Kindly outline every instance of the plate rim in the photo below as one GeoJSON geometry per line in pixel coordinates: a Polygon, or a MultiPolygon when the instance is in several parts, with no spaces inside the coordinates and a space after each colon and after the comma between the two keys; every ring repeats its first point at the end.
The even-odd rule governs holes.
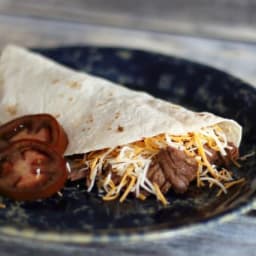
{"type": "Polygon", "coordinates": [[[100,233],[96,234],[85,232],[61,232],[63,233],[58,232],[40,231],[40,232],[27,228],[23,229],[19,229],[12,227],[0,227],[0,239],[8,237],[8,241],[17,241],[23,243],[25,239],[28,243],[33,243],[34,241],[61,244],[61,243],[77,245],[91,244],[93,243],[100,244],[112,242],[136,242],[157,240],[169,238],[170,239],[182,235],[194,233],[203,230],[207,227],[211,228],[216,225],[226,223],[235,219],[239,216],[248,212],[248,211],[256,209],[256,198],[252,196],[250,200],[237,207],[218,214],[218,215],[211,217],[180,227],[170,229],[166,228],[152,231],[151,230],[144,232],[137,231],[137,233],[131,233],[126,230],[123,230],[119,233],[113,234],[109,233],[101,234],[100,233]]]}

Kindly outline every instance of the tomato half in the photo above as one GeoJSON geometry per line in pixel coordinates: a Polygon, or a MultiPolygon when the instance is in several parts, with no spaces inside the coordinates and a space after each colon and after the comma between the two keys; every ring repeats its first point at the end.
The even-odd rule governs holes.
{"type": "Polygon", "coordinates": [[[2,149],[9,145],[12,142],[24,139],[33,139],[42,141],[48,144],[61,154],[63,154],[68,144],[68,139],[66,134],[63,128],[62,128],[54,117],[48,114],[38,114],[34,115],[27,115],[13,120],[1,126],[0,127],[0,149],[2,149]]]}
{"type": "Polygon", "coordinates": [[[66,163],[63,157],[60,155],[53,149],[44,143],[36,140],[21,140],[12,143],[0,152],[0,193],[15,200],[35,200],[49,197],[59,191],[64,185],[67,178],[67,174],[66,163]]]}

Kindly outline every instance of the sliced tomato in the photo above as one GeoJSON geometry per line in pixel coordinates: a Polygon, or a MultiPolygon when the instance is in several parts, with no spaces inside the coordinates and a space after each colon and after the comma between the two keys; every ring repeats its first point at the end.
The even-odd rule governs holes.
{"type": "Polygon", "coordinates": [[[63,154],[68,144],[68,139],[66,134],[63,128],[62,128],[54,117],[48,114],[37,114],[35,115],[27,115],[13,120],[1,126],[0,127],[0,149],[2,149],[9,145],[12,142],[24,139],[33,139],[42,141],[52,146],[55,150],[61,154],[63,154]]]}
{"type": "Polygon", "coordinates": [[[20,140],[10,144],[7,148],[3,149],[0,153],[0,193],[15,200],[35,200],[49,197],[59,191],[64,185],[67,178],[67,172],[66,163],[63,157],[53,149],[46,144],[42,142],[34,140],[20,140]]]}

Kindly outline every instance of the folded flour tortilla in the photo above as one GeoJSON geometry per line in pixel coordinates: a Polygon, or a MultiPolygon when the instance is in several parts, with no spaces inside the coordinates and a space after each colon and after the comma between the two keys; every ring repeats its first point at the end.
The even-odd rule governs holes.
{"type": "Polygon", "coordinates": [[[201,128],[218,124],[226,134],[228,141],[238,147],[241,140],[241,127],[237,122],[219,117],[210,113],[198,113],[190,111],[182,107],[153,97],[146,93],[134,91],[96,76],[72,70],[42,56],[19,47],[13,46],[7,46],[2,52],[0,63],[0,122],[3,123],[23,115],[37,113],[49,113],[56,117],[66,131],[70,142],[66,151],[66,155],[88,152],[106,148],[111,148],[136,141],[146,137],[150,137],[167,132],[173,135],[184,134],[193,131],[197,131],[201,128]]]}
{"type": "MultiPolygon", "coordinates": [[[[219,173],[218,168],[210,164],[205,155],[203,143],[207,140],[214,150],[220,151],[223,158],[226,154],[224,147],[228,148],[227,142],[238,148],[240,144],[242,128],[237,122],[205,112],[197,113],[186,109],[182,107],[153,97],[146,93],[134,91],[101,78],[72,70],[44,57],[19,47],[13,46],[8,46],[3,50],[0,60],[0,122],[3,123],[20,116],[29,114],[48,113],[56,117],[67,133],[70,142],[64,155],[86,154],[85,160],[82,164],[80,170],[84,171],[80,177],[87,177],[89,192],[97,180],[99,191],[105,192],[104,200],[111,200],[120,196],[122,202],[131,191],[139,198],[144,197],[143,191],[153,194],[164,203],[168,203],[161,192],[161,190],[166,192],[171,186],[178,190],[184,181],[183,174],[175,176],[161,187],[159,178],[154,183],[154,178],[163,174],[166,170],[157,168],[158,175],[147,177],[154,156],[169,144],[185,148],[188,156],[185,162],[191,161],[192,156],[197,162],[195,169],[191,170],[194,174],[186,173],[188,181],[183,192],[187,187],[188,183],[194,179],[197,171],[197,183],[199,187],[206,181],[215,183],[226,193],[226,189],[223,184],[227,181],[235,183],[230,172],[224,169],[219,173]],[[110,166],[113,170],[102,176],[105,166],[110,166]],[[175,136],[186,135],[180,139],[175,136]],[[190,147],[186,144],[191,140],[190,147]],[[124,191],[123,196],[119,194],[124,191]]],[[[181,169],[186,167],[180,162],[181,169]]],[[[165,178],[169,175],[175,175],[168,170],[169,174],[165,178]]],[[[176,152],[177,156],[183,153],[176,152]]]]}

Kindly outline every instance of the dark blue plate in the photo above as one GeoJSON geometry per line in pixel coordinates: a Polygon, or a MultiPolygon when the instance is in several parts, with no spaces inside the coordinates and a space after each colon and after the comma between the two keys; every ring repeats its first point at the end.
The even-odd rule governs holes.
{"type": "MultiPolygon", "coordinates": [[[[63,197],[56,196],[40,202],[20,203],[2,198],[7,207],[0,210],[0,236],[6,236],[10,238],[31,239],[61,242],[82,243],[125,239],[130,240],[139,239],[160,238],[194,230],[199,227],[204,227],[211,223],[216,223],[225,220],[227,216],[233,217],[244,212],[252,207],[254,202],[256,170],[255,156],[243,163],[242,168],[235,170],[236,177],[246,177],[247,183],[231,188],[227,195],[216,197],[217,190],[199,189],[192,185],[187,193],[183,195],[177,195],[171,192],[167,196],[171,204],[165,208],[152,197],[144,202],[131,198],[122,204],[115,202],[103,202],[95,193],[89,194],[85,190],[84,181],[67,184],[63,192],[63,197]]],[[[256,144],[255,116],[256,96],[256,90],[243,82],[221,71],[183,59],[166,56],[160,54],[128,49],[88,47],[69,47],[49,49],[37,49],[36,51],[65,65],[78,70],[82,70],[114,81],[136,90],[143,90],[163,99],[177,103],[194,110],[203,111],[209,111],[239,121],[244,127],[241,155],[255,150],[256,144]]]]}

